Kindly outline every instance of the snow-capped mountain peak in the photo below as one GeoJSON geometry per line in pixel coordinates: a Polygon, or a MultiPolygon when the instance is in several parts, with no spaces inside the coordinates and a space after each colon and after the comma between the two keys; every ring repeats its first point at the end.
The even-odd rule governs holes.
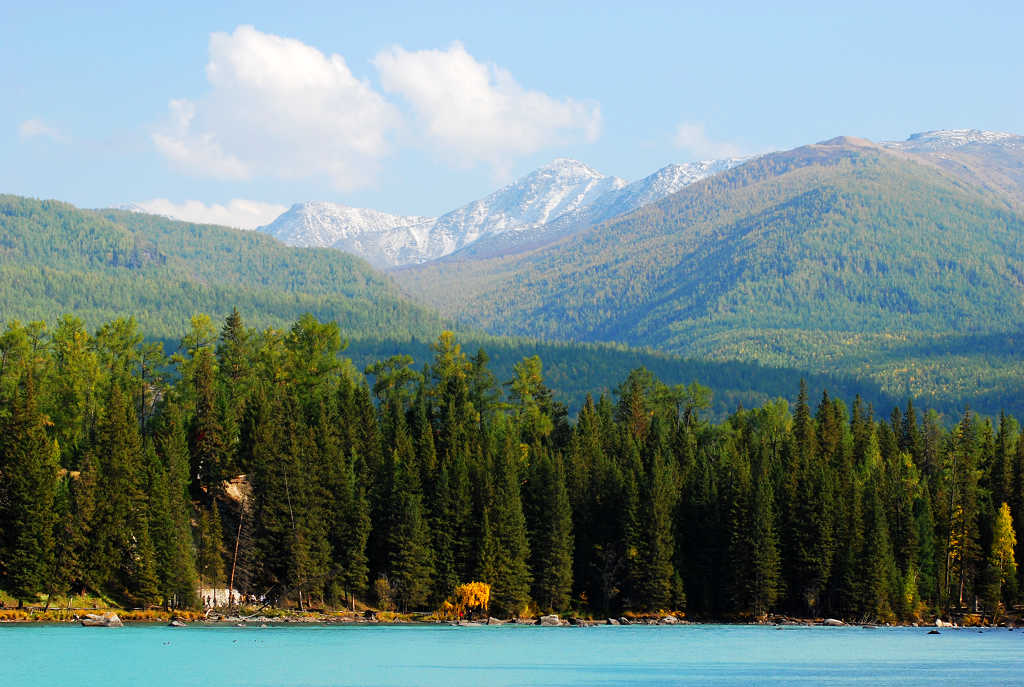
{"type": "Polygon", "coordinates": [[[619,178],[606,176],[577,160],[557,159],[481,199],[439,217],[431,229],[428,243],[419,262],[447,255],[486,236],[538,227],[563,214],[588,205],[610,191],[620,188],[627,182],[619,178]]]}
{"type": "Polygon", "coordinates": [[[481,199],[436,218],[394,215],[369,209],[355,208],[328,202],[309,202],[296,204],[270,224],[259,229],[290,245],[332,247],[355,253],[380,266],[397,266],[422,262],[444,256],[486,235],[522,230],[542,225],[554,218],[587,205],[609,192],[624,187],[626,181],[604,175],[576,160],[559,158],[481,199]]]}
{"type": "Polygon", "coordinates": [[[562,178],[582,178],[586,177],[597,178],[604,178],[604,175],[582,162],[571,158],[557,158],[537,169],[532,175],[553,175],[562,178]]]}
{"type": "Polygon", "coordinates": [[[632,184],[617,177],[607,176],[576,159],[558,158],[478,200],[436,218],[397,215],[325,202],[298,203],[271,223],[259,229],[290,245],[332,247],[359,255],[380,267],[401,266],[437,259],[481,242],[492,250],[549,239],[604,220],[658,200],[698,180],[741,163],[748,158],[708,161],[668,166],[632,184]]]}
{"type": "Polygon", "coordinates": [[[624,188],[622,194],[636,208],[661,199],[679,191],[688,186],[707,177],[720,173],[753,159],[749,156],[668,165],[648,176],[624,188]]]}
{"type": "Polygon", "coordinates": [[[274,236],[286,244],[296,246],[325,247],[333,246],[341,241],[367,235],[376,235],[395,228],[432,221],[429,217],[395,215],[371,209],[351,207],[330,202],[313,201],[295,204],[270,224],[258,229],[274,236]]]}
{"type": "MultiPolygon", "coordinates": [[[[559,240],[578,231],[632,211],[640,207],[660,200],[704,178],[727,170],[751,159],[744,157],[669,165],[640,180],[624,185],[614,184],[612,188],[589,203],[582,204],[556,215],[545,223],[521,230],[487,235],[468,245],[458,253],[458,257],[476,256],[485,257],[526,250],[559,240]]],[[[583,169],[591,169],[579,163],[583,169]]]]}

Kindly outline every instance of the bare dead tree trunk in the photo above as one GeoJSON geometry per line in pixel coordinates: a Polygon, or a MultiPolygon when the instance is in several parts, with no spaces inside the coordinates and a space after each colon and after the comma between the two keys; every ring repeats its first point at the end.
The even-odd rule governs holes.
{"type": "Polygon", "coordinates": [[[239,545],[241,537],[244,518],[246,501],[243,495],[239,511],[239,521],[237,530],[230,576],[228,588],[229,595],[233,595],[235,576],[239,551],[239,545]]]}

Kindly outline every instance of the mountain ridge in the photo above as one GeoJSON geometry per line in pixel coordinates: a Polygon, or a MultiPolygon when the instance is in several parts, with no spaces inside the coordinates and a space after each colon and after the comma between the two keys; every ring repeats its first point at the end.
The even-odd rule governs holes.
{"type": "Polygon", "coordinates": [[[312,245],[329,246],[357,254],[379,267],[398,266],[423,262],[447,255],[484,236],[519,231],[544,224],[551,219],[589,204],[608,192],[625,186],[626,182],[616,177],[607,176],[576,160],[559,158],[488,195],[435,218],[398,216],[373,210],[349,208],[341,205],[316,202],[298,204],[273,222],[257,229],[283,240],[291,245],[312,245]]]}
{"type": "MultiPolygon", "coordinates": [[[[530,251],[663,198],[707,176],[717,174],[756,158],[750,156],[667,165],[644,178],[630,183],[602,174],[579,160],[560,157],[484,197],[436,217],[399,215],[368,208],[357,208],[327,201],[308,201],[295,204],[269,224],[256,228],[294,246],[330,247],[363,257],[379,268],[399,268],[440,260],[448,262],[486,258],[530,251]]],[[[939,167],[973,185],[981,186],[1005,197],[1010,204],[1024,208],[1024,137],[1012,133],[975,129],[941,129],[910,134],[906,140],[876,142],[844,135],[816,145],[841,143],[887,149],[939,167]]],[[[122,209],[142,211],[136,204],[125,204],[122,209]]]]}
{"type": "Polygon", "coordinates": [[[328,246],[364,257],[377,267],[403,267],[439,260],[457,260],[526,250],[557,240],[578,230],[625,213],[676,192],[691,183],[741,164],[751,157],[741,157],[668,165],[633,183],[602,174],[580,161],[560,157],[486,196],[435,218],[407,217],[319,201],[300,202],[270,224],[257,228],[293,246],[328,246]]]}
{"type": "MultiPolygon", "coordinates": [[[[713,359],[748,359],[820,370],[831,365],[887,383],[894,393],[946,385],[947,368],[961,364],[942,355],[944,337],[999,331],[1016,338],[1013,323],[1024,319],[1024,216],[1012,210],[998,190],[972,185],[932,162],[861,139],[841,137],[763,156],[696,183],[660,201],[530,252],[452,265],[424,265],[393,273],[406,292],[452,316],[495,333],[517,333],[527,326],[542,337],[588,341],[613,341],[713,359]],[[912,361],[913,375],[893,375],[901,349],[931,350],[926,370],[912,361]]],[[[993,356],[985,377],[1012,378],[1013,357],[1006,348],[993,356]]],[[[968,368],[980,364],[977,350],[966,352],[968,368]]]]}

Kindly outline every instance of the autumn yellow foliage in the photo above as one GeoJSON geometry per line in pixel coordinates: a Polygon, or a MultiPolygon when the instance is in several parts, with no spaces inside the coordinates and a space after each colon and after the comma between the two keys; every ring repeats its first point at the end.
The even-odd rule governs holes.
{"type": "Polygon", "coordinates": [[[436,614],[441,617],[448,618],[461,618],[475,612],[486,614],[489,604],[491,586],[483,582],[469,582],[456,587],[454,594],[442,603],[436,614]]]}

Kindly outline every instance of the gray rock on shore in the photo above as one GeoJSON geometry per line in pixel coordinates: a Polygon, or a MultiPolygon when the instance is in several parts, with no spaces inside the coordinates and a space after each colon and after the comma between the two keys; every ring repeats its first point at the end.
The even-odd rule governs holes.
{"type": "Polygon", "coordinates": [[[81,621],[82,625],[88,627],[123,627],[123,623],[116,613],[102,615],[94,614],[87,614],[81,621]]]}

